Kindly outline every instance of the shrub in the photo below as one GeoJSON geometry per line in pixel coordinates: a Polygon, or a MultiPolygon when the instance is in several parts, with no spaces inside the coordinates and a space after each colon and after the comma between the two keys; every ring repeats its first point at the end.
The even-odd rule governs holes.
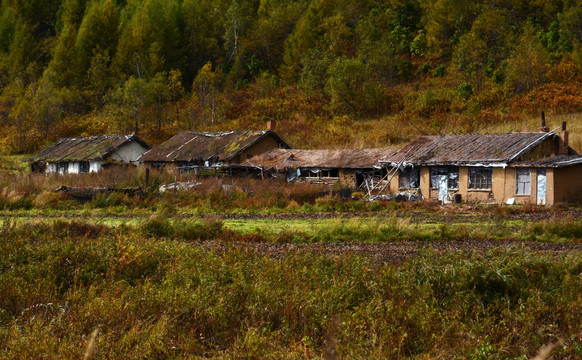
{"type": "Polygon", "coordinates": [[[446,72],[446,68],[445,65],[441,64],[435,68],[435,69],[433,73],[433,77],[440,77],[444,76],[446,72]]]}
{"type": "Polygon", "coordinates": [[[467,83],[463,83],[458,86],[457,91],[459,95],[460,96],[464,99],[467,100],[473,94],[473,90],[471,84],[467,83]]]}
{"type": "Polygon", "coordinates": [[[224,236],[226,232],[223,221],[218,218],[211,217],[201,221],[191,222],[186,222],[176,225],[176,234],[177,236],[186,240],[211,240],[223,238],[231,238],[231,236],[224,236]]]}
{"type": "Polygon", "coordinates": [[[140,228],[142,235],[148,237],[153,237],[157,238],[162,237],[170,237],[174,235],[175,230],[171,223],[168,219],[161,216],[151,216],[140,228]]]}

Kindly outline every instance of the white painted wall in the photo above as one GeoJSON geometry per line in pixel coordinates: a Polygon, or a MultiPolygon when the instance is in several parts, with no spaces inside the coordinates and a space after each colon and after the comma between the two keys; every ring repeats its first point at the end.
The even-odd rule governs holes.
{"type": "Polygon", "coordinates": [[[79,162],[69,162],[68,171],[68,173],[73,174],[78,174],[80,169],[80,165],[79,162]]]}
{"type": "Polygon", "coordinates": [[[135,163],[139,157],[148,150],[137,141],[132,141],[117,149],[112,155],[111,159],[117,161],[121,161],[129,163],[135,163]]]}
{"type": "MultiPolygon", "coordinates": [[[[129,163],[136,163],[139,157],[148,150],[137,141],[132,141],[122,146],[112,153],[110,160],[129,163]]],[[[89,172],[98,172],[102,170],[104,162],[102,161],[91,161],[90,164],[89,172]]],[[[68,174],[79,174],[80,168],[80,162],[69,162],[68,169],[68,174]]],[[[47,174],[57,172],[57,163],[48,163],[46,169],[47,174]]]]}
{"type": "Polygon", "coordinates": [[[46,173],[55,173],[56,171],[56,163],[48,163],[46,169],[46,173]]]}
{"type": "MultiPolygon", "coordinates": [[[[80,174],[80,162],[69,162],[68,167],[68,174],[80,174]]],[[[90,167],[89,168],[89,172],[98,172],[102,170],[103,161],[95,161],[89,163],[90,167]]],[[[48,163],[46,169],[46,173],[48,174],[57,172],[57,163],[48,163]]]]}
{"type": "Polygon", "coordinates": [[[93,161],[95,162],[90,162],[90,168],[89,172],[97,172],[101,171],[103,163],[102,161],[93,161]]]}

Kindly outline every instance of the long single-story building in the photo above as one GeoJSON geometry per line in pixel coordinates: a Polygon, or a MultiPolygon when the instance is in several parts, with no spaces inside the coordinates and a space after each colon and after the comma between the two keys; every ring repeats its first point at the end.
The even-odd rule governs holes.
{"type": "Polygon", "coordinates": [[[370,148],[368,149],[341,149],[321,150],[275,149],[249,160],[244,164],[255,167],[260,167],[264,174],[279,175],[285,175],[288,181],[306,182],[328,186],[338,185],[355,189],[363,185],[365,178],[380,180],[385,175],[386,169],[382,168],[378,160],[394,152],[394,149],[382,148],[370,148]]]}
{"type": "Polygon", "coordinates": [[[154,147],[140,158],[140,162],[151,168],[182,171],[195,170],[239,164],[269,150],[281,148],[289,148],[288,144],[284,141],[272,130],[255,131],[250,130],[246,131],[235,131],[214,133],[198,132],[181,132],[168,140],[154,147]]]}
{"type": "Polygon", "coordinates": [[[425,136],[417,138],[401,149],[380,160],[380,163],[388,169],[397,169],[388,189],[391,193],[402,192],[420,192],[426,199],[461,199],[468,202],[497,203],[515,203],[549,205],[561,202],[570,202],[582,199],[582,158],[568,144],[568,132],[564,122],[560,134],[552,133],[544,125],[541,132],[496,134],[436,136],[425,136]]]}
{"type": "Polygon", "coordinates": [[[32,171],[49,173],[72,174],[98,172],[107,167],[123,164],[136,164],[139,157],[151,147],[136,135],[107,135],[101,136],[70,138],[63,138],[37,154],[28,160],[32,171]]]}

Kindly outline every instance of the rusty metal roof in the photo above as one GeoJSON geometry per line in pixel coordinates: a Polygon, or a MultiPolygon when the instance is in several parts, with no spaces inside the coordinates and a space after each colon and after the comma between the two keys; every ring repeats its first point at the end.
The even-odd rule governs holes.
{"type": "MultiPolygon", "coordinates": [[[[394,164],[404,159],[406,164],[423,165],[492,165],[497,164],[502,165],[521,160],[522,157],[530,152],[544,141],[548,140],[557,142],[558,136],[551,132],[540,132],[536,133],[477,134],[467,135],[429,136],[418,137],[402,148],[383,158],[381,162],[387,164],[394,164]]],[[[575,151],[570,148],[569,155],[577,155],[575,151]]]]}
{"type": "Polygon", "coordinates": [[[378,160],[396,151],[395,149],[385,148],[371,148],[367,149],[344,149],[322,150],[279,149],[274,149],[268,152],[252,158],[245,163],[246,165],[260,166],[266,169],[272,169],[279,172],[301,168],[331,168],[360,169],[377,167],[380,165],[378,160]]]}
{"type": "Polygon", "coordinates": [[[265,131],[253,131],[249,130],[243,132],[237,131],[213,133],[181,132],[168,140],[156,146],[140,158],[140,161],[147,162],[194,162],[217,161],[229,161],[241,152],[266,136],[272,136],[284,147],[289,147],[275,132],[267,130],[265,131]]]}
{"type": "Polygon", "coordinates": [[[29,160],[30,162],[43,161],[48,162],[71,161],[90,161],[101,160],[122,146],[135,140],[147,149],[151,147],[136,135],[107,135],[105,136],[82,137],[74,138],[63,138],[37,154],[29,160]]]}

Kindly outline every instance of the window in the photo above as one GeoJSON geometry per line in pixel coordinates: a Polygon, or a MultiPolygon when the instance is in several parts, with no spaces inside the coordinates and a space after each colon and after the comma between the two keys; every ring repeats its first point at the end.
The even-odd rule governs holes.
{"type": "Polygon", "coordinates": [[[442,175],[447,176],[448,185],[448,189],[458,189],[459,170],[457,166],[439,166],[435,167],[430,167],[430,184],[431,188],[439,188],[439,180],[442,175]]]}
{"type": "Polygon", "coordinates": [[[307,177],[312,178],[310,177],[321,178],[335,178],[339,177],[339,169],[300,169],[300,177],[307,177]]]}
{"type": "Polygon", "coordinates": [[[69,163],[67,162],[60,162],[58,163],[57,164],[57,173],[64,174],[68,173],[69,163]]]}
{"type": "Polygon", "coordinates": [[[413,167],[409,168],[404,168],[400,170],[400,176],[399,187],[402,189],[419,189],[420,180],[420,172],[418,167],[413,167]]]}
{"type": "Polygon", "coordinates": [[[531,176],[530,169],[516,169],[516,195],[530,195],[531,183],[531,176]]]}
{"type": "Polygon", "coordinates": [[[166,162],[153,161],[155,162],[151,162],[151,167],[154,168],[161,169],[165,167],[166,166],[166,162]]]}
{"type": "Polygon", "coordinates": [[[79,172],[82,173],[88,173],[90,169],[90,166],[88,161],[81,161],[79,164],[79,172]]]}
{"type": "Polygon", "coordinates": [[[469,167],[469,180],[468,189],[492,189],[492,168],[486,167],[469,167]]]}

